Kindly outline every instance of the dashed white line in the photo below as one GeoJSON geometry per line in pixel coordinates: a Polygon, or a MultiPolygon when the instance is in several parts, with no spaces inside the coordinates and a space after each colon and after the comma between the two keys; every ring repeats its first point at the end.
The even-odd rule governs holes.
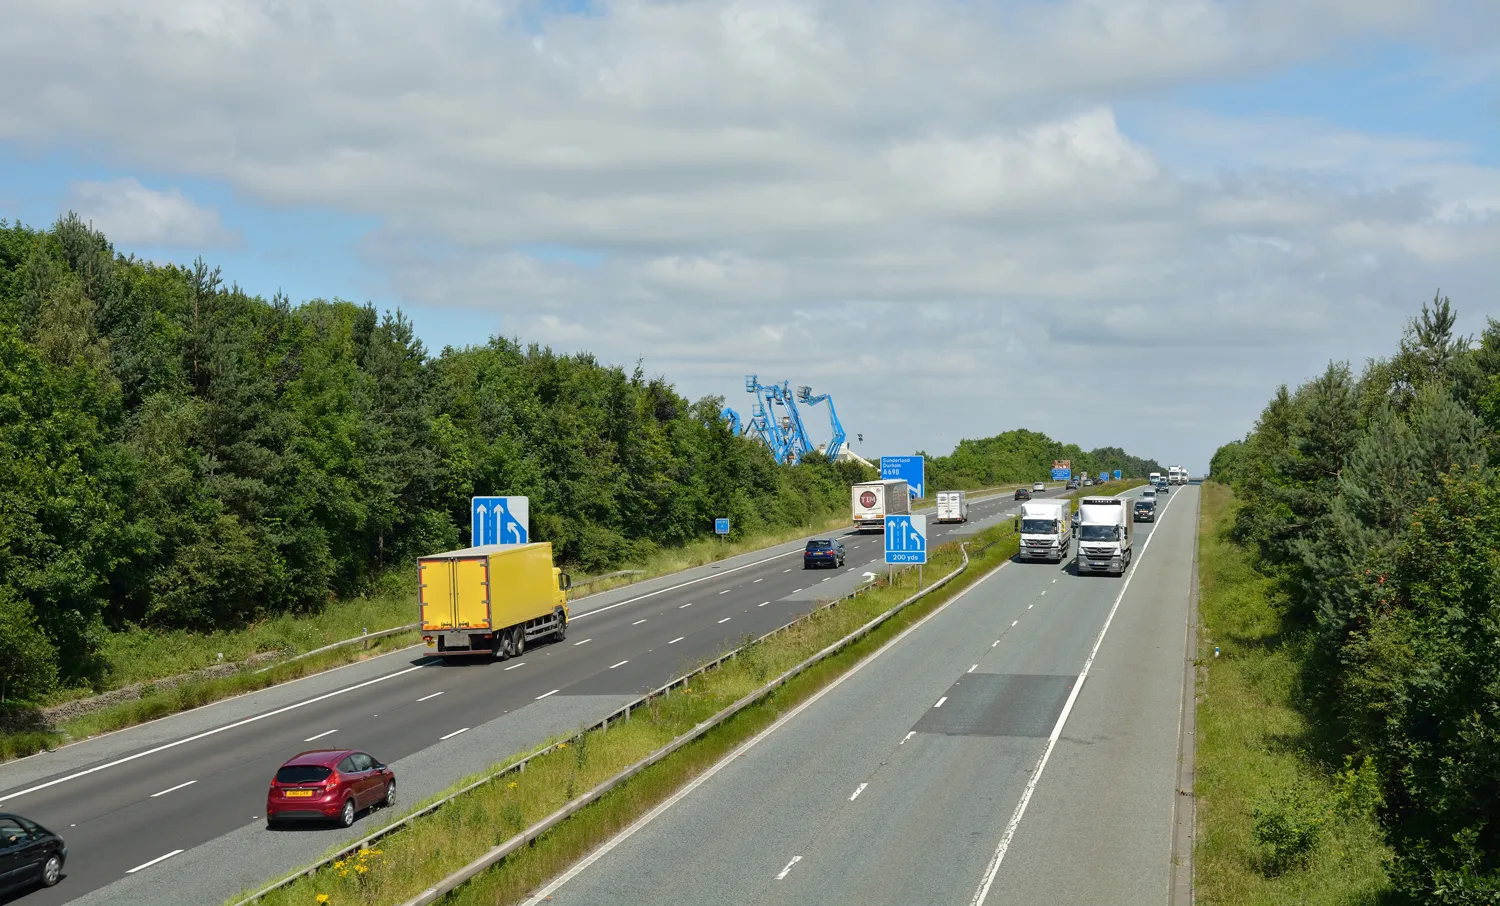
{"type": "Polygon", "coordinates": [[[614,669],[625,664],[629,662],[627,659],[610,666],[608,669],[614,669]]]}
{"type": "Polygon", "coordinates": [[[799,593],[803,590],[802,588],[798,588],[793,591],[793,594],[799,593]]]}
{"type": "Polygon", "coordinates": [[[441,690],[420,698],[415,701],[419,702],[423,702],[444,694],[441,690]]]}
{"type": "Polygon", "coordinates": [[[690,602],[680,605],[678,609],[684,609],[693,605],[694,602],[690,602]]]}
{"type": "Polygon", "coordinates": [[[669,642],[668,644],[674,644],[682,640],[686,637],[677,637],[669,642]]]}
{"type": "Polygon", "coordinates": [[[792,570],[789,568],[784,570],[783,569],[783,573],[788,573],[792,570]]]}
{"type": "Polygon", "coordinates": [[[902,745],[916,734],[916,731],[910,731],[903,739],[900,744],[902,745]]]}
{"type": "Polygon", "coordinates": [[[998,638],[996,641],[992,643],[992,648],[998,646],[999,642],[998,638]]]}
{"type": "Polygon", "coordinates": [[[584,639],[574,643],[575,647],[589,642],[593,639],[589,638],[588,639],[584,639]]]}
{"type": "Polygon", "coordinates": [[[503,669],[507,671],[515,669],[524,666],[526,662],[519,662],[503,669]]]}
{"type": "Polygon", "coordinates": [[[195,784],[197,780],[191,780],[153,794],[148,798],[155,798],[186,787],[195,784]]]}
{"type": "Polygon", "coordinates": [[[977,663],[973,665],[972,665],[967,672],[971,673],[975,671],[977,668],[978,664],[977,663]]]}
{"type": "Polygon", "coordinates": [[[469,727],[465,727],[448,734],[440,737],[440,742],[454,737],[468,731],[469,727]]]}
{"type": "Polygon", "coordinates": [[[757,583],[763,581],[763,577],[753,580],[752,584],[757,583]]]}
{"type": "Polygon", "coordinates": [[[761,607],[767,606],[771,602],[767,601],[762,603],[756,606],[761,607]]]}
{"type": "Polygon", "coordinates": [[[1018,620],[1016,620],[1012,622],[1012,627],[1014,627],[1018,624],[1018,620]]]}
{"type": "Polygon", "coordinates": [[[134,868],[127,870],[127,874],[132,874],[152,866],[183,852],[183,849],[177,849],[137,866],[134,868]]]}
{"type": "Polygon", "coordinates": [[[720,624],[730,621],[731,617],[726,617],[716,622],[720,624]]]}
{"type": "Polygon", "coordinates": [[[720,591],[719,594],[721,595],[729,593],[732,589],[727,589],[720,591]]]}
{"type": "Polygon", "coordinates": [[[328,730],[305,739],[304,742],[311,742],[331,734],[337,731],[336,727],[335,729],[328,730]]]}
{"type": "Polygon", "coordinates": [[[632,623],[631,625],[634,626],[642,624],[648,620],[642,619],[632,623]]]}
{"type": "Polygon", "coordinates": [[[1040,593],[1040,595],[1044,595],[1046,594],[1046,590],[1042,590],[1040,593]]]}
{"type": "Polygon", "coordinates": [[[799,855],[793,857],[789,863],[785,867],[776,877],[776,880],[783,880],[789,873],[794,865],[801,861],[802,857],[799,855]]]}
{"type": "Polygon", "coordinates": [[[561,690],[555,689],[551,691],[542,695],[536,697],[536,700],[540,700],[550,696],[556,693],[561,690]]]}
{"type": "Polygon", "coordinates": [[[941,708],[947,700],[947,696],[943,696],[938,700],[934,706],[934,708],[941,708]]]}
{"type": "Polygon", "coordinates": [[[850,797],[848,801],[854,801],[867,787],[869,783],[861,783],[850,797]]]}

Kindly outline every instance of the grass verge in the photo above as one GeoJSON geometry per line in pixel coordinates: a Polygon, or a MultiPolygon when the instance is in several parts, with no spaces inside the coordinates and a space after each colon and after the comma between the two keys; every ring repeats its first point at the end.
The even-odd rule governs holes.
{"type": "Polygon", "coordinates": [[[1281,635],[1281,615],[1274,582],[1254,570],[1248,553],[1226,536],[1237,508],[1229,488],[1211,481],[1203,485],[1199,557],[1201,630],[1198,650],[1206,670],[1200,675],[1195,764],[1198,824],[1194,863],[1196,900],[1206,906],[1268,906],[1295,903],[1311,906],[1374,906],[1388,901],[1391,889],[1384,870],[1388,854],[1374,816],[1379,796],[1373,772],[1350,765],[1334,771],[1311,756],[1309,742],[1316,730],[1296,706],[1295,690],[1303,654],[1298,640],[1281,635]]]}
{"type": "MultiPolygon", "coordinates": [[[[477,788],[382,841],[378,848],[331,865],[267,896],[261,903],[272,906],[321,902],[399,904],[628,766],[654,752],[776,676],[859,627],[916,591],[916,571],[907,571],[869,593],[819,612],[693,681],[691,687],[659,697],[625,723],[585,734],[572,744],[529,762],[526,772],[477,788]]],[[[513,903],[578,860],[728,753],[965,587],[1015,554],[1015,536],[1004,526],[979,534],[971,546],[971,568],[943,589],[907,608],[859,641],[796,676],[778,690],[626,782],[461,888],[445,901],[456,904],[513,903]],[[973,552],[992,540],[998,542],[976,556],[973,552]]],[[[934,549],[925,574],[936,579],[962,562],[957,544],[934,549]]]]}

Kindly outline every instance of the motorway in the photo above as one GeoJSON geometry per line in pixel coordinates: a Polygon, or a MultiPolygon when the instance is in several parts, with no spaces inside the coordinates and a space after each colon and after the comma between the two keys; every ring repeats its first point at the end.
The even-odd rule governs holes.
{"type": "MultiPolygon", "coordinates": [[[[70,851],[64,879],[57,887],[11,898],[26,904],[216,903],[304,864],[330,846],[368,833],[372,820],[366,815],[350,829],[317,827],[270,831],[264,825],[265,794],[271,776],[286,757],[310,748],[345,747],[366,750],[396,769],[401,801],[413,803],[505,758],[598,720],[635,697],[752,636],[763,634],[806,612],[815,601],[845,595],[882,561],[881,534],[845,536],[849,556],[845,569],[814,572],[801,569],[802,540],[578,600],[565,642],[541,645],[510,661],[441,662],[413,648],[0,766],[0,810],[23,813],[65,836],[70,851]]],[[[928,526],[933,543],[958,538],[1013,517],[1018,505],[1007,496],[972,503],[969,524],[928,526]]]]}
{"type": "Polygon", "coordinates": [[[909,631],[908,635],[773,725],[527,901],[561,906],[704,903],[905,906],[912,904],[1167,906],[1170,896],[1181,711],[1192,587],[1198,487],[1172,489],[1157,524],[1137,524],[1135,565],[1124,579],[1078,575],[1068,566],[1009,562],[909,631]]]}

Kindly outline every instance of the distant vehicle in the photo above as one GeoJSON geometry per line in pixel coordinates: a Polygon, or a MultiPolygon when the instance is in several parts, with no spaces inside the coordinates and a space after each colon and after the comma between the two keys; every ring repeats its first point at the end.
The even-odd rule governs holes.
{"type": "Polygon", "coordinates": [[[1094,484],[1094,480],[1091,478],[1084,478],[1083,481],[1083,486],[1088,487],[1086,486],[1091,486],[1094,484]]]}
{"type": "Polygon", "coordinates": [[[1038,481],[1033,484],[1032,489],[1035,492],[1044,492],[1046,489],[1046,483],[1038,481]]]}
{"type": "Polygon", "coordinates": [[[1165,479],[1160,472],[1151,472],[1148,477],[1150,484],[1157,485],[1165,479]]]}
{"type": "Polygon", "coordinates": [[[908,484],[904,479],[882,479],[858,483],[851,486],[852,522],[855,528],[862,532],[868,529],[884,531],[885,517],[889,515],[906,515],[910,513],[910,492],[908,484]]]}
{"type": "Polygon", "coordinates": [[[1185,483],[1184,474],[1184,470],[1179,466],[1173,466],[1169,468],[1168,477],[1168,483],[1174,485],[1185,483]]]}
{"type": "Polygon", "coordinates": [[[1133,505],[1133,520],[1137,522],[1154,522],[1156,505],[1156,500],[1154,495],[1147,497],[1143,495],[1136,499],[1133,505]]]}
{"type": "Polygon", "coordinates": [[[1149,487],[1141,491],[1140,498],[1143,499],[1147,499],[1154,503],[1156,502],[1157,494],[1157,488],[1149,487]]]}
{"type": "Polygon", "coordinates": [[[346,749],[326,749],[303,752],[285,762],[271,781],[267,799],[267,827],[273,828],[285,822],[299,820],[332,820],[344,827],[351,827],[360,811],[378,805],[390,807],[396,803],[396,779],[393,771],[367,753],[346,749]]]}
{"type": "Polygon", "coordinates": [[[1080,479],[1074,478],[1068,481],[1066,485],[1066,490],[1073,490],[1079,488],[1081,485],[1080,479]]]}
{"type": "Polygon", "coordinates": [[[563,641],[569,616],[566,595],[572,579],[554,566],[550,542],[508,546],[488,545],[418,558],[419,617],[427,654],[446,657],[482,655],[501,660],[523,653],[528,642],[545,639],[563,641]]]}
{"type": "Polygon", "coordinates": [[[936,522],[941,523],[966,523],[968,519],[968,511],[969,503],[965,491],[945,491],[937,493],[936,522]]]}
{"type": "Polygon", "coordinates": [[[1014,498],[1016,500],[1030,500],[1032,496],[1032,492],[1028,489],[1024,487],[1015,489],[1014,498]]]}
{"type": "Polygon", "coordinates": [[[1104,572],[1120,577],[1129,566],[1133,556],[1133,519],[1126,517],[1126,499],[1118,497],[1086,497],[1080,501],[1076,566],[1079,573],[1104,572]]]}
{"type": "Polygon", "coordinates": [[[1022,505],[1019,526],[1020,539],[1018,553],[1018,560],[1049,560],[1061,563],[1068,555],[1072,538],[1071,521],[1068,517],[1069,501],[1058,499],[1029,501],[1022,505]]]}
{"type": "Polygon", "coordinates": [[[0,895],[32,886],[52,887],[59,882],[67,856],[67,846],[60,836],[25,817],[9,813],[0,813],[0,895]]]}
{"type": "Polygon", "coordinates": [[[804,551],[804,569],[826,566],[837,568],[843,566],[845,562],[846,552],[842,543],[834,539],[809,540],[804,551]]]}

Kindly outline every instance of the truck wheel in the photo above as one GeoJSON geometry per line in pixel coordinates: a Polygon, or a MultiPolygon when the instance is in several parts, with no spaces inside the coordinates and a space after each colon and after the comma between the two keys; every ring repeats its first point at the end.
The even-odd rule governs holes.
{"type": "Polygon", "coordinates": [[[566,636],[566,627],[567,619],[564,611],[560,607],[553,612],[558,622],[558,627],[552,635],[553,641],[560,642],[564,640],[566,636]]]}
{"type": "Polygon", "coordinates": [[[524,627],[519,626],[514,629],[513,636],[512,651],[517,656],[523,655],[525,648],[525,632],[524,627]]]}

